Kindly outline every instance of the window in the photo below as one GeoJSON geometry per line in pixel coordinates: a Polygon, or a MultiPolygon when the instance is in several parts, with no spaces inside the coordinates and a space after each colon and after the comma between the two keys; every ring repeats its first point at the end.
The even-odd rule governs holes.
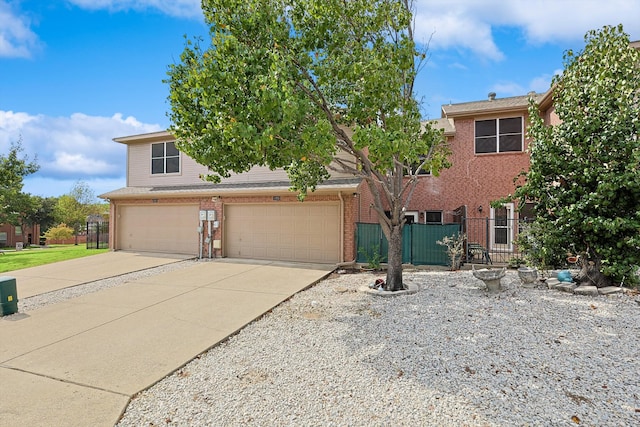
{"type": "Polygon", "coordinates": [[[21,236],[22,234],[22,227],[20,226],[15,226],[15,235],[17,236],[21,236]]]}
{"type": "Polygon", "coordinates": [[[442,224],[442,211],[425,211],[425,223],[428,224],[442,224]]]}
{"type": "Polygon", "coordinates": [[[513,118],[507,118],[484,120],[479,120],[475,122],[475,154],[485,153],[514,152],[522,151],[523,132],[522,131],[522,117],[515,117],[513,118]]]}
{"type": "Polygon", "coordinates": [[[151,174],[159,174],[180,173],[180,157],[178,149],[175,146],[175,142],[164,142],[160,143],[155,143],[151,145],[151,174]]]}
{"type": "MultiPolygon", "coordinates": [[[[414,175],[418,167],[425,159],[427,157],[423,156],[420,156],[420,162],[415,164],[411,165],[411,171],[414,175]]],[[[418,175],[431,175],[431,169],[427,167],[423,167],[418,173],[418,175]]]]}

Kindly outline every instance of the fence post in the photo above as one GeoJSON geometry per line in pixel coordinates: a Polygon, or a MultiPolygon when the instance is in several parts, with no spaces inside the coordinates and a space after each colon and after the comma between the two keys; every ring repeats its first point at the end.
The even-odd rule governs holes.
{"type": "Polygon", "coordinates": [[[490,243],[490,221],[489,217],[486,217],[486,232],[485,239],[486,241],[485,246],[485,250],[488,251],[490,250],[489,241],[490,243]]]}

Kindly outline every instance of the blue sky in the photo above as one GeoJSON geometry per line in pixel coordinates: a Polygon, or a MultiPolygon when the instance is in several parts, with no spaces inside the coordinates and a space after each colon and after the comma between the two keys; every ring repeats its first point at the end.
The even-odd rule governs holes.
{"type": "MultiPolygon", "coordinates": [[[[115,137],[156,131],[168,128],[167,86],[163,83],[168,65],[178,60],[184,46],[184,36],[207,36],[198,0],[0,0],[0,153],[6,154],[11,143],[21,138],[26,155],[36,156],[42,169],[25,179],[24,191],[40,196],[57,196],[68,193],[78,180],[86,182],[97,195],[125,186],[125,147],[111,140],[115,137]]],[[[589,30],[622,23],[631,40],[640,40],[640,1],[629,0],[417,0],[416,5],[416,32],[418,41],[429,42],[429,63],[420,74],[417,89],[423,101],[423,112],[426,118],[439,118],[441,104],[481,100],[492,90],[499,97],[523,95],[531,91],[543,92],[548,89],[552,76],[563,68],[562,55],[566,49],[582,50],[584,34],[589,30]]]]}

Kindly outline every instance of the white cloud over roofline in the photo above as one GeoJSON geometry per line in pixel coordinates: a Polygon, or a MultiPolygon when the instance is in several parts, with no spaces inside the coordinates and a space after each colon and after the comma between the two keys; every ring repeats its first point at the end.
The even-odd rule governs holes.
{"type": "Polygon", "coordinates": [[[427,42],[431,37],[430,48],[437,50],[456,48],[472,52],[480,57],[491,60],[501,60],[504,55],[496,44],[493,33],[497,27],[521,29],[524,42],[534,45],[546,43],[565,44],[582,40],[587,31],[600,28],[605,25],[617,25],[623,22],[626,33],[630,34],[632,40],[640,39],[640,11],[640,2],[625,0],[608,0],[605,5],[601,0],[537,0],[533,2],[529,0],[484,0],[480,1],[458,0],[416,0],[416,36],[418,41],[427,42]]]}
{"type": "Polygon", "coordinates": [[[31,157],[36,156],[41,169],[35,174],[44,178],[55,178],[72,180],[98,178],[113,178],[125,176],[126,148],[112,141],[115,136],[137,134],[164,130],[160,125],[144,123],[131,116],[124,117],[120,112],[110,117],[92,116],[80,113],[75,113],[68,117],[51,117],[43,115],[30,115],[26,113],[0,110],[0,153],[6,153],[10,144],[21,139],[25,154],[31,157]]]}

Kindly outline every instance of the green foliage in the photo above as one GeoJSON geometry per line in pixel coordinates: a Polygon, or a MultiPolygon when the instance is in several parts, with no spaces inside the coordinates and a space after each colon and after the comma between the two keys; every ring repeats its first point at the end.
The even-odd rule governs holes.
{"type": "Polygon", "coordinates": [[[39,168],[35,160],[30,161],[26,156],[21,157],[20,154],[23,149],[21,145],[21,139],[12,144],[7,155],[0,155],[0,224],[7,223],[15,225],[20,225],[21,219],[28,197],[22,194],[23,182],[23,178],[28,175],[35,173],[39,168]]]}
{"type": "Polygon", "coordinates": [[[84,230],[87,221],[87,217],[92,214],[102,213],[102,209],[101,205],[95,203],[95,196],[93,192],[86,183],[79,181],[74,186],[69,193],[58,198],[54,211],[54,216],[57,222],[66,224],[73,229],[75,236],[84,230]]]}
{"type": "Polygon", "coordinates": [[[466,239],[466,235],[462,233],[458,233],[451,236],[446,236],[439,240],[436,241],[437,244],[445,247],[451,263],[450,269],[453,271],[458,270],[460,266],[460,262],[461,258],[464,253],[464,244],[466,239]]]}
{"type": "Polygon", "coordinates": [[[63,223],[62,223],[57,226],[49,228],[44,234],[47,239],[52,240],[65,240],[73,237],[74,233],[74,229],[70,227],[63,223]]]}
{"type": "Polygon", "coordinates": [[[516,195],[522,203],[529,200],[535,202],[537,230],[533,232],[538,257],[549,263],[555,263],[569,252],[580,254],[582,258],[602,267],[602,273],[616,281],[628,283],[635,278],[634,271],[640,263],[640,75],[640,52],[629,45],[629,39],[621,27],[607,27],[600,30],[587,32],[584,52],[565,52],[565,71],[553,81],[555,111],[561,121],[558,125],[548,126],[539,115],[536,104],[530,104],[531,123],[528,132],[533,141],[530,147],[531,165],[524,184],[518,188],[516,195]]]}
{"type": "Polygon", "coordinates": [[[204,0],[202,4],[206,22],[210,27],[211,45],[203,47],[200,40],[188,41],[179,63],[170,65],[168,75],[171,130],[176,136],[178,148],[212,171],[208,179],[216,182],[234,172],[244,172],[257,165],[286,169],[293,187],[301,200],[334,170],[365,179],[374,195],[374,206],[385,234],[390,242],[389,260],[392,266],[386,284],[401,289],[401,242],[390,238],[405,223],[402,207],[407,206],[420,170],[426,168],[437,174],[439,169],[447,166],[447,150],[442,132],[421,124],[419,106],[413,90],[415,77],[426,56],[413,41],[411,2],[406,0],[349,1],[305,0],[204,0]],[[391,212],[390,218],[384,214],[385,209],[391,212]],[[335,159],[340,152],[347,155],[335,159]]]}
{"type": "Polygon", "coordinates": [[[381,264],[383,257],[381,253],[379,245],[373,245],[368,252],[364,247],[359,247],[358,251],[367,261],[367,268],[375,270],[381,270],[381,264]]]}

